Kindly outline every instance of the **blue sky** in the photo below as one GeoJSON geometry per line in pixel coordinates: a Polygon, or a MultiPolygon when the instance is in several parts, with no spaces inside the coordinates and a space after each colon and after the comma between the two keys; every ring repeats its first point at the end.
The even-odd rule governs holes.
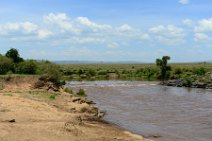
{"type": "Polygon", "coordinates": [[[3,54],[12,47],[17,48],[20,52],[21,56],[25,58],[57,60],[76,60],[99,61],[129,61],[152,62],[157,58],[166,55],[171,56],[173,62],[182,62],[205,61],[212,60],[212,0],[28,0],[30,1],[22,0],[0,0],[0,53],[3,54]]]}

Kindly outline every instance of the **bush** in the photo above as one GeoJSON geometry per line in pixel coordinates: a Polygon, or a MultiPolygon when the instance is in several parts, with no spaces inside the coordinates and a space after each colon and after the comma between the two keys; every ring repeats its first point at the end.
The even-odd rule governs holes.
{"type": "Polygon", "coordinates": [[[4,56],[0,55],[0,74],[5,74],[11,69],[12,63],[12,59],[9,58],[4,56]]]}
{"type": "Polygon", "coordinates": [[[96,75],[96,71],[91,69],[90,68],[86,74],[88,76],[95,76],[96,75]]]}
{"type": "Polygon", "coordinates": [[[98,75],[107,75],[107,71],[105,70],[100,70],[98,73],[98,75]]]}
{"type": "Polygon", "coordinates": [[[18,64],[15,71],[17,72],[15,73],[24,74],[36,74],[37,68],[37,62],[33,60],[28,60],[23,62],[22,62],[18,64]]]}
{"type": "Polygon", "coordinates": [[[197,75],[205,75],[206,71],[206,69],[202,67],[200,68],[195,68],[193,69],[193,73],[197,75]]]}
{"type": "Polygon", "coordinates": [[[56,98],[57,97],[53,94],[49,96],[50,101],[51,100],[55,100],[56,98]]]}
{"type": "Polygon", "coordinates": [[[183,86],[190,87],[192,86],[193,82],[193,80],[189,77],[185,77],[187,78],[184,78],[183,86]]]}
{"type": "Polygon", "coordinates": [[[178,75],[183,73],[182,69],[181,68],[177,68],[174,70],[174,74],[178,74],[178,75]]]}
{"type": "Polygon", "coordinates": [[[85,91],[84,89],[79,89],[79,93],[78,91],[77,94],[79,96],[86,96],[85,91]]]}
{"type": "Polygon", "coordinates": [[[73,94],[73,90],[69,88],[65,88],[64,91],[68,93],[73,94]]]}
{"type": "Polygon", "coordinates": [[[85,73],[84,70],[80,69],[79,69],[77,73],[78,73],[79,76],[85,73]]]}
{"type": "Polygon", "coordinates": [[[58,65],[51,63],[47,61],[39,63],[38,68],[37,74],[40,74],[41,75],[40,80],[46,82],[51,82],[57,86],[59,86],[57,87],[61,86],[61,80],[60,82],[61,78],[60,67],[58,65]]]}

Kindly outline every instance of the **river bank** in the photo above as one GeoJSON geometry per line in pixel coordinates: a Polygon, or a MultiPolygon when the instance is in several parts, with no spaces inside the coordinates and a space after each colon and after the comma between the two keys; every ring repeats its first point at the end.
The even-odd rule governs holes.
{"type": "Polygon", "coordinates": [[[196,88],[211,89],[212,89],[212,81],[202,82],[193,82],[188,80],[178,79],[173,79],[175,80],[170,80],[159,83],[166,86],[181,87],[185,87],[196,88]]]}
{"type": "Polygon", "coordinates": [[[8,141],[12,140],[17,141],[38,141],[36,140],[45,141],[71,141],[69,140],[78,141],[138,141],[150,141],[147,139],[145,139],[141,136],[137,135],[104,122],[98,118],[98,111],[96,107],[85,99],[71,95],[63,91],[62,89],[58,92],[51,91],[47,91],[42,89],[33,89],[32,84],[36,82],[36,77],[26,77],[24,78],[18,78],[12,79],[6,82],[1,81],[0,98],[0,135],[1,141],[8,141]]]}

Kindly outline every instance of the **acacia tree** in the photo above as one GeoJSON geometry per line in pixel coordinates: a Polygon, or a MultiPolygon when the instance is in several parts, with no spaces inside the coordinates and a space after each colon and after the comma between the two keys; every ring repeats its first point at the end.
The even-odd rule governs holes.
{"type": "Polygon", "coordinates": [[[5,56],[12,59],[14,63],[18,63],[23,61],[23,58],[21,58],[17,49],[12,48],[6,52],[5,56]]]}
{"type": "Polygon", "coordinates": [[[160,67],[160,79],[164,81],[165,80],[168,78],[167,72],[171,70],[171,67],[169,66],[167,66],[168,60],[172,59],[168,56],[163,56],[162,59],[156,59],[156,65],[160,67]]]}

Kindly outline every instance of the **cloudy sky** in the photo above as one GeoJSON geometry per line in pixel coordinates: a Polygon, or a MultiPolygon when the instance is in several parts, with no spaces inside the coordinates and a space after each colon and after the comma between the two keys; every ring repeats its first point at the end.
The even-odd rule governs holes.
{"type": "Polygon", "coordinates": [[[152,62],[157,58],[166,55],[171,56],[173,62],[207,61],[212,59],[212,0],[14,0],[0,0],[0,53],[3,54],[12,47],[18,49],[22,57],[26,58],[57,60],[77,60],[100,61],[129,61],[152,62]]]}

